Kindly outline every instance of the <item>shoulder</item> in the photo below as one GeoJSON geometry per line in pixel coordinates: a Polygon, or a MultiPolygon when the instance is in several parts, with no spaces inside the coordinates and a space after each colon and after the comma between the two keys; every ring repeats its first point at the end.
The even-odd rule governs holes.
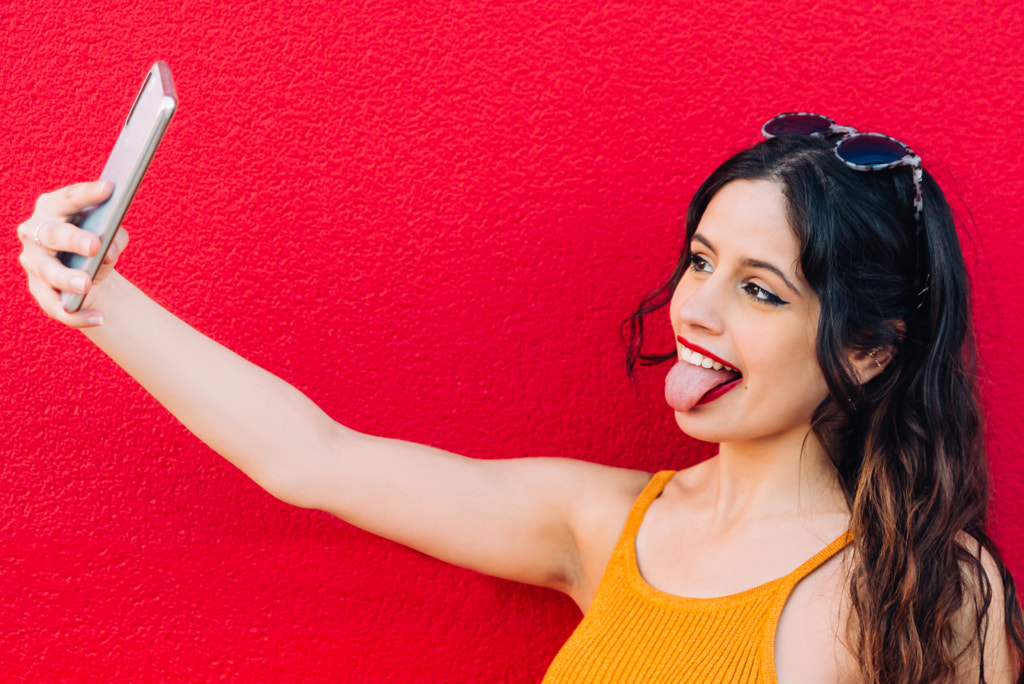
{"type": "Polygon", "coordinates": [[[643,471],[587,464],[587,468],[581,468],[574,486],[576,494],[573,514],[573,527],[584,546],[595,537],[604,537],[609,532],[616,541],[632,506],[653,477],[653,473],[643,471]]]}
{"type": "MultiPolygon", "coordinates": [[[[983,662],[986,682],[1016,682],[1020,666],[1019,658],[1006,624],[1007,590],[1001,564],[975,537],[963,533],[957,541],[963,553],[961,564],[963,599],[953,620],[954,638],[961,656],[958,665],[958,679],[964,681],[977,681],[979,669],[983,662]]],[[[1010,599],[1016,601],[1015,595],[1011,594],[1010,599]]]]}
{"type": "Polygon", "coordinates": [[[572,478],[563,480],[563,485],[571,488],[573,501],[570,522],[575,550],[576,562],[566,591],[584,611],[588,607],[634,502],[654,476],[650,472],[589,464],[569,466],[575,472],[562,474],[572,478]]]}

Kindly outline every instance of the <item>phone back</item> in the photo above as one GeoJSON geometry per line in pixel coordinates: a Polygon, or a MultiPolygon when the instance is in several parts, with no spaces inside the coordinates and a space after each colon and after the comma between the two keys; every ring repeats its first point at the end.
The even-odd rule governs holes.
{"type": "MultiPolygon", "coordinates": [[[[118,229],[177,106],[177,98],[170,70],[166,63],[158,60],[149,71],[100,176],[101,180],[110,180],[114,187],[110,198],[71,217],[68,221],[99,236],[101,240],[100,252],[91,257],[62,252],[59,257],[66,266],[86,271],[90,277],[94,277],[118,229]]],[[[64,309],[70,312],[78,311],[85,296],[62,293],[64,309]]]]}

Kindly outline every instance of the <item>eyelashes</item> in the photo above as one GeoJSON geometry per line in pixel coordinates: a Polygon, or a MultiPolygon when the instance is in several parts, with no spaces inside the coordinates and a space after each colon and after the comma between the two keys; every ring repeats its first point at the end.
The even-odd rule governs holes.
{"type": "Polygon", "coordinates": [[[691,253],[688,257],[690,270],[698,272],[710,272],[710,266],[706,260],[695,254],[691,253]]]}
{"type": "Polygon", "coordinates": [[[788,303],[762,287],[751,283],[746,283],[742,288],[750,297],[756,301],[775,306],[781,306],[788,303]]]}
{"type": "MultiPolygon", "coordinates": [[[[743,284],[741,289],[754,301],[775,307],[786,305],[788,302],[782,299],[773,293],[763,287],[751,282],[747,282],[743,284]]],[[[700,273],[711,273],[712,269],[710,263],[699,255],[691,253],[688,258],[689,264],[689,270],[700,273]]]]}

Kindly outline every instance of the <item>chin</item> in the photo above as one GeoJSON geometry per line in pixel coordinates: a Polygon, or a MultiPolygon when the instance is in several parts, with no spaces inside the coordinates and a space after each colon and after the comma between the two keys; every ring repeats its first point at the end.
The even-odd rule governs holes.
{"type": "Polygon", "coordinates": [[[752,442],[763,441],[767,443],[779,440],[796,439],[801,442],[811,430],[810,417],[805,421],[768,421],[767,424],[742,417],[734,414],[732,419],[727,422],[722,421],[722,416],[702,415],[692,410],[687,412],[674,411],[675,421],[683,433],[695,439],[709,443],[752,442]]]}
{"type": "Polygon", "coordinates": [[[718,443],[732,441],[738,437],[735,430],[730,429],[714,419],[704,420],[700,417],[694,416],[691,411],[684,412],[674,411],[675,421],[682,432],[695,439],[706,442],[718,443]]]}

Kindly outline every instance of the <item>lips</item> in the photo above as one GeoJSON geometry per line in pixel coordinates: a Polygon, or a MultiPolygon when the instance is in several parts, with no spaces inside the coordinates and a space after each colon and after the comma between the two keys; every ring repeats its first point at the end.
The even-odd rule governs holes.
{"type": "Polygon", "coordinates": [[[725,369],[735,373],[740,373],[733,364],[718,357],[711,352],[701,347],[690,342],[681,336],[677,336],[677,341],[683,348],[680,354],[680,359],[708,369],[719,370],[725,369]]]}
{"type": "Polygon", "coordinates": [[[733,364],[690,342],[680,336],[676,339],[682,347],[679,354],[679,359],[666,378],[665,396],[667,401],[676,411],[687,411],[695,406],[709,403],[722,396],[732,389],[739,385],[742,375],[733,364]]]}

